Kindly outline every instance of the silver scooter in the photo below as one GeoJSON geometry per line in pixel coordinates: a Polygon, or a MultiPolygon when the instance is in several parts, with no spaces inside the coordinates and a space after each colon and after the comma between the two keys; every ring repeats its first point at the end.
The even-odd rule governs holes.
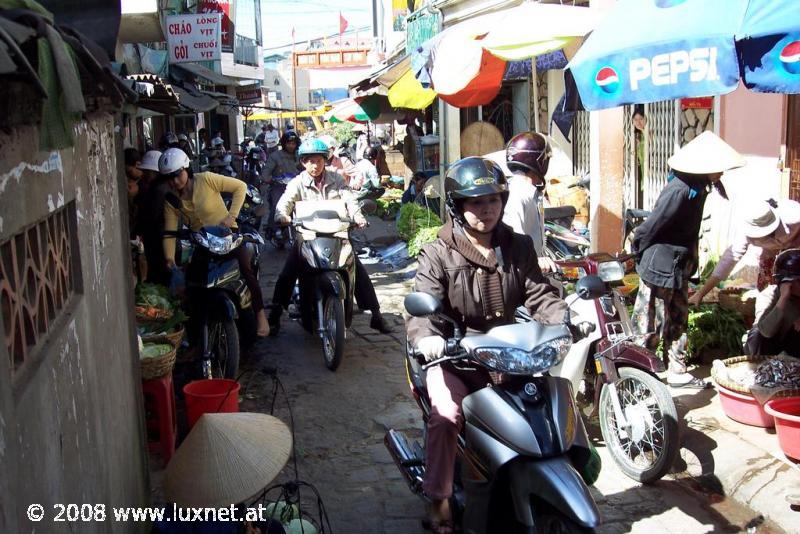
{"type": "MultiPolygon", "coordinates": [[[[547,371],[559,363],[572,346],[573,335],[570,323],[547,327],[535,322],[497,326],[484,334],[464,337],[453,320],[442,314],[442,303],[427,293],[412,293],[405,298],[405,310],[414,317],[435,316],[454,325],[455,336],[448,340],[444,357],[426,364],[410,346],[407,351],[406,364],[410,386],[426,424],[431,412],[424,372],[434,365],[449,364],[489,370],[493,382],[465,397],[462,403],[464,426],[458,440],[457,471],[451,504],[456,529],[468,534],[501,533],[585,532],[600,525],[600,514],[585,482],[574,466],[585,467],[592,455],[588,437],[576,407],[569,380],[548,375],[547,371]]],[[[422,483],[425,472],[425,447],[391,428],[383,441],[412,491],[422,496],[422,483]]],[[[578,330],[586,334],[592,326],[580,324],[578,330]]]]}

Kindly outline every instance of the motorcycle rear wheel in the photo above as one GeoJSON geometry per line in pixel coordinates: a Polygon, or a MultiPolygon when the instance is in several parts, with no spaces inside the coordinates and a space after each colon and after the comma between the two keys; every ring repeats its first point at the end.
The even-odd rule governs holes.
{"type": "Polygon", "coordinates": [[[654,377],[638,369],[627,367],[619,368],[619,379],[616,384],[621,406],[630,425],[628,429],[620,428],[617,423],[609,388],[604,386],[601,392],[599,414],[602,435],[615,462],[626,476],[645,484],[658,480],[669,472],[679,452],[680,442],[677,412],[673,399],[665,385],[654,377]]]}
{"type": "Polygon", "coordinates": [[[228,319],[223,321],[216,321],[210,322],[208,326],[209,332],[209,346],[211,350],[212,357],[210,366],[212,378],[220,378],[235,379],[238,372],[240,353],[239,332],[233,319],[228,319]]]}
{"type": "Polygon", "coordinates": [[[324,296],[323,307],[323,316],[325,324],[326,332],[323,338],[323,355],[326,367],[332,371],[336,371],[340,364],[343,358],[345,335],[345,321],[344,304],[342,299],[335,295],[328,294],[324,296]]]}

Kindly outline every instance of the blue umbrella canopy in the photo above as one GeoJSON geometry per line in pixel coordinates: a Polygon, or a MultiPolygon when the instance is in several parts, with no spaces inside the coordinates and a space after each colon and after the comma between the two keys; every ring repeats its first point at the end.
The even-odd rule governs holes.
{"type": "Polygon", "coordinates": [[[729,93],[737,87],[740,77],[735,36],[741,26],[748,4],[748,0],[619,0],[604,20],[586,40],[569,65],[584,107],[590,110],[609,108],[626,104],[729,93]]]}
{"type": "Polygon", "coordinates": [[[750,0],[747,9],[744,20],[736,37],[741,60],[742,73],[746,86],[753,90],[763,92],[800,93],[800,0],[750,0]]]}

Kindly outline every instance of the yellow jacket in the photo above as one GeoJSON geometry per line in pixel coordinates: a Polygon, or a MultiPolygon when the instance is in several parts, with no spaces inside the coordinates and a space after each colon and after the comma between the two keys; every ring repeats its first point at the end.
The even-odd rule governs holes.
{"type": "MultiPolygon", "coordinates": [[[[194,174],[192,200],[181,200],[182,207],[180,212],[167,202],[164,204],[165,232],[175,232],[178,228],[178,222],[181,215],[188,218],[187,224],[195,231],[204,226],[210,226],[219,225],[229,214],[235,219],[238,215],[246,196],[247,186],[243,181],[210,172],[194,174]],[[233,193],[233,197],[230,210],[226,209],[224,202],[221,196],[223,192],[233,193]]],[[[164,237],[163,242],[165,259],[175,261],[175,237],[164,237]]]]}

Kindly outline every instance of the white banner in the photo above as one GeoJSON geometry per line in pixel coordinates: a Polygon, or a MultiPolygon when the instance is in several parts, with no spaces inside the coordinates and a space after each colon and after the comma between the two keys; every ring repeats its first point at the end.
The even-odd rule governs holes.
{"type": "Polygon", "coordinates": [[[219,13],[196,14],[167,16],[166,20],[167,28],[167,39],[169,63],[177,63],[216,60],[221,60],[221,52],[220,31],[223,14],[219,13]]]}

